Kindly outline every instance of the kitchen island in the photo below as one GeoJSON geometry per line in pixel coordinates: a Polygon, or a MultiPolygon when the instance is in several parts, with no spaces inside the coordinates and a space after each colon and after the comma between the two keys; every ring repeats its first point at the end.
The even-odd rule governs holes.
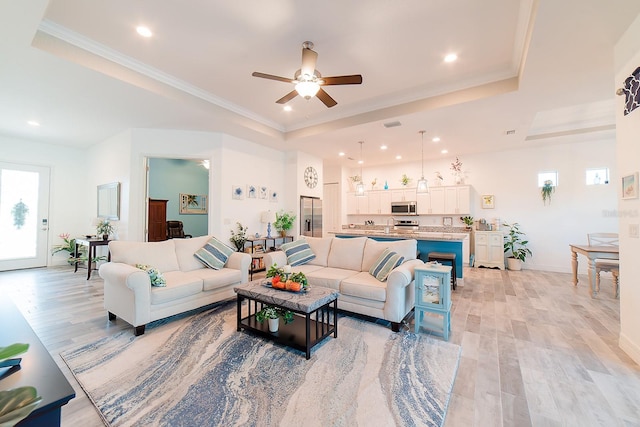
{"type": "Polygon", "coordinates": [[[338,237],[345,238],[366,236],[378,241],[390,241],[402,239],[413,239],[417,240],[417,246],[419,253],[419,258],[426,263],[429,252],[448,252],[456,254],[456,275],[459,280],[463,278],[463,244],[464,240],[469,238],[469,233],[459,232],[440,232],[408,230],[389,230],[389,233],[385,233],[384,230],[374,229],[365,229],[356,228],[352,229],[344,229],[338,232],[328,232],[338,237]]]}

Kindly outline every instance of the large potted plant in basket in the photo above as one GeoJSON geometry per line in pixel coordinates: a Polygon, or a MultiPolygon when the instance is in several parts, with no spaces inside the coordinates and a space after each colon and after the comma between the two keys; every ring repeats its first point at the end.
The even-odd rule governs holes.
{"type": "Polygon", "coordinates": [[[510,270],[521,270],[523,261],[524,263],[527,256],[532,256],[531,250],[527,248],[528,240],[524,240],[526,235],[519,229],[519,224],[517,223],[510,224],[504,223],[504,226],[509,228],[509,233],[504,236],[504,253],[508,254],[507,261],[507,268],[510,270]]]}
{"type": "Polygon", "coordinates": [[[281,236],[285,238],[287,231],[291,229],[296,219],[296,215],[291,212],[286,212],[282,210],[276,213],[276,220],[273,225],[276,230],[279,231],[281,236]]]}

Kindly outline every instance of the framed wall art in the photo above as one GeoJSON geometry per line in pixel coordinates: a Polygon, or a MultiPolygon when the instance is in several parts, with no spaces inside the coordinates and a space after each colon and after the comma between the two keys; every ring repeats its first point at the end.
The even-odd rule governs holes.
{"type": "Polygon", "coordinates": [[[247,185],[247,198],[252,199],[258,198],[257,197],[257,192],[258,190],[256,186],[254,185],[249,185],[251,184],[247,185]]]}
{"type": "Polygon", "coordinates": [[[208,210],[207,195],[199,195],[180,193],[180,199],[179,214],[207,214],[208,210]]]}
{"type": "Polygon", "coordinates": [[[638,198],[638,172],[628,175],[621,177],[622,187],[622,199],[634,199],[638,198]]]}
{"type": "Polygon", "coordinates": [[[244,199],[244,189],[242,185],[233,185],[232,188],[232,199],[236,200],[240,200],[244,199]]]}
{"type": "Polygon", "coordinates": [[[495,199],[494,195],[482,195],[481,198],[481,207],[484,209],[491,209],[495,208],[495,199]]]}
{"type": "Polygon", "coordinates": [[[267,199],[268,197],[268,190],[266,186],[260,186],[259,189],[259,198],[262,199],[267,199]]]}

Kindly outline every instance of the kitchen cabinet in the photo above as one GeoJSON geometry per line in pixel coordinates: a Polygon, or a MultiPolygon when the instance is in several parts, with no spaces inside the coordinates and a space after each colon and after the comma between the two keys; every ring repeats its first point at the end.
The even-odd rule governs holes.
{"type": "Polygon", "coordinates": [[[391,215],[391,193],[388,191],[372,191],[368,193],[368,214],[378,214],[391,215]]]}
{"type": "Polygon", "coordinates": [[[499,231],[475,231],[475,256],[474,267],[485,267],[505,269],[504,258],[504,254],[503,233],[499,231]]]}
{"type": "Polygon", "coordinates": [[[470,214],[470,186],[441,186],[439,187],[430,187],[428,194],[419,193],[417,199],[418,200],[417,211],[418,215],[465,215],[470,214]]]}
{"type": "Polygon", "coordinates": [[[391,201],[393,202],[416,201],[416,188],[410,189],[401,189],[391,190],[391,201]]]}
{"type": "Polygon", "coordinates": [[[369,200],[367,195],[363,196],[356,196],[356,192],[347,193],[347,215],[363,215],[369,213],[369,200]]]}

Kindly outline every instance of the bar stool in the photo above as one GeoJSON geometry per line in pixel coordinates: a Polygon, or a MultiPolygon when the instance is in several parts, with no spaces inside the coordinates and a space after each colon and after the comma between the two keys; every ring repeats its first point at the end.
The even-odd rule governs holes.
{"type": "Polygon", "coordinates": [[[456,253],[434,252],[430,252],[428,255],[428,261],[436,261],[442,263],[450,263],[452,267],[451,281],[452,289],[455,290],[457,286],[456,261],[456,253]]]}

